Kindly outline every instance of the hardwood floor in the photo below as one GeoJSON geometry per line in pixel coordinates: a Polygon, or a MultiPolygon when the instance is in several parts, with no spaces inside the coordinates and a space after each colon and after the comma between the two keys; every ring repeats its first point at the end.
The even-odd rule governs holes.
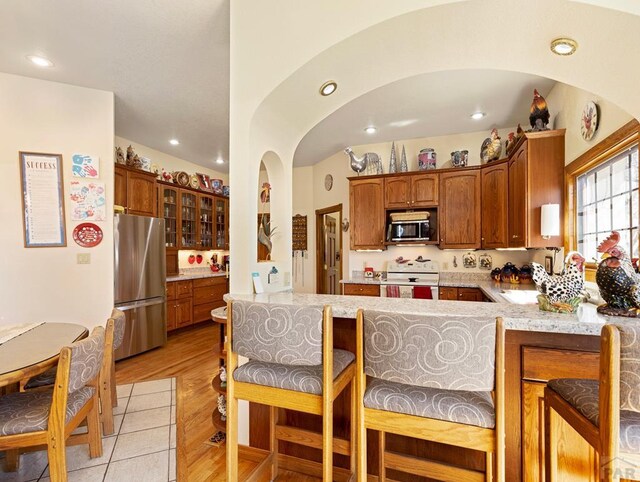
{"type": "MultiPolygon", "coordinates": [[[[225,481],[225,447],[216,448],[205,443],[215,430],[211,422],[211,414],[216,406],[217,396],[211,386],[211,381],[218,368],[218,357],[219,335],[218,326],[212,322],[198,325],[169,334],[168,342],[165,346],[120,362],[116,362],[116,379],[119,384],[176,376],[178,380],[177,391],[177,473],[179,482],[225,481]]],[[[321,480],[291,472],[281,472],[278,480],[282,482],[296,481],[301,482],[321,480]]],[[[240,459],[239,472],[241,479],[256,466],[256,462],[240,459]]]]}

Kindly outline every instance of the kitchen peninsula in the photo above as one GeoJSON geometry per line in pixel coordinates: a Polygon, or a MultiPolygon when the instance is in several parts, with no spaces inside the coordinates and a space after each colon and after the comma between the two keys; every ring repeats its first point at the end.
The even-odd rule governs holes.
{"type": "MultiPolygon", "coordinates": [[[[225,301],[243,300],[279,304],[331,305],[334,318],[334,347],[355,351],[355,319],[358,308],[392,311],[403,314],[428,313],[443,316],[468,316],[503,317],[506,330],[506,481],[544,481],[543,424],[543,390],[548,380],[561,377],[598,378],[599,332],[608,319],[597,314],[595,305],[584,304],[575,315],[558,314],[539,311],[536,305],[511,304],[501,293],[502,287],[488,282],[477,285],[495,302],[486,303],[351,296],[300,294],[285,292],[254,295],[225,295],[225,301]]],[[[481,453],[387,434],[387,450],[405,454],[426,456],[473,470],[484,471],[485,458],[481,453]]],[[[561,430],[559,469],[587,475],[592,470],[588,446],[579,436],[566,430],[561,430]]],[[[305,472],[318,468],[320,459],[317,450],[294,444],[281,444],[281,468],[305,472]]],[[[250,446],[259,449],[268,449],[268,408],[253,403],[250,408],[250,446]]],[[[284,420],[292,429],[292,440],[304,436],[305,431],[320,431],[320,419],[288,411],[284,420]]],[[[343,395],[336,400],[334,435],[337,441],[349,441],[348,396],[343,395]]],[[[370,453],[377,453],[377,437],[369,430],[368,441],[370,453]]],[[[349,460],[337,454],[334,464],[347,470],[349,460]]],[[[377,474],[376,455],[369,458],[368,474],[377,474]]],[[[400,474],[392,471],[389,476],[397,480],[414,480],[400,474]]],[[[343,472],[336,468],[336,478],[343,472]]]]}

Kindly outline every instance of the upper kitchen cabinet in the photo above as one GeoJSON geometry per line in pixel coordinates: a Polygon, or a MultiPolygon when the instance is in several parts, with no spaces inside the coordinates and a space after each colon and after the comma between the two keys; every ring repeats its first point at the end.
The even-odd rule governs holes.
{"type": "Polygon", "coordinates": [[[156,213],[157,203],[156,174],[127,167],[116,163],[115,170],[114,204],[125,207],[125,213],[135,215],[155,217],[156,213]]]}
{"type": "Polygon", "coordinates": [[[386,177],[384,181],[385,203],[385,209],[409,209],[425,207],[432,207],[438,204],[438,174],[415,174],[413,175],[403,175],[386,177]]]}
{"type": "Polygon", "coordinates": [[[350,246],[352,250],[365,249],[385,249],[384,241],[385,237],[384,181],[383,177],[372,178],[350,179],[350,246]]]}
{"type": "Polygon", "coordinates": [[[215,239],[213,239],[213,249],[228,250],[229,248],[228,225],[229,204],[227,199],[215,198],[214,202],[215,212],[215,239]]]}
{"type": "Polygon", "coordinates": [[[481,218],[482,230],[481,246],[485,249],[505,248],[509,245],[508,241],[509,185],[509,163],[506,161],[483,167],[481,176],[482,206],[481,218]]]}
{"type": "Polygon", "coordinates": [[[543,248],[548,247],[558,247],[563,245],[563,234],[546,239],[541,236],[541,206],[545,204],[559,204],[561,210],[560,219],[562,219],[564,179],[564,143],[565,129],[558,130],[526,133],[509,160],[509,228],[508,233],[509,247],[543,248]]]}
{"type": "Polygon", "coordinates": [[[440,174],[439,201],[439,209],[440,249],[476,249],[481,247],[481,169],[466,169],[458,171],[453,170],[440,174]]]}
{"type": "Polygon", "coordinates": [[[184,190],[180,190],[180,194],[179,198],[180,202],[180,212],[181,228],[180,232],[179,247],[185,249],[197,249],[199,241],[197,238],[198,230],[197,220],[198,204],[197,206],[198,194],[184,190]]]}

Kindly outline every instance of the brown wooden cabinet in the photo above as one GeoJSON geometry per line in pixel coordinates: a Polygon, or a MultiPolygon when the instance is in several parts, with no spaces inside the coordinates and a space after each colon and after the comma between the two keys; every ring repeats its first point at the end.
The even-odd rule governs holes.
{"type": "Polygon", "coordinates": [[[415,175],[409,175],[393,176],[385,178],[384,184],[385,196],[385,209],[411,209],[425,207],[432,207],[438,204],[438,174],[417,174],[415,175]]]}
{"type": "Polygon", "coordinates": [[[365,249],[385,249],[384,241],[385,237],[384,185],[384,179],[380,177],[366,178],[359,180],[350,180],[350,246],[352,250],[365,249]]]}
{"type": "Polygon", "coordinates": [[[201,322],[211,320],[211,310],[225,305],[223,297],[228,291],[228,279],[223,276],[216,276],[190,280],[167,282],[167,331],[201,322]]]}
{"type": "Polygon", "coordinates": [[[131,168],[121,165],[116,165],[115,169],[114,204],[125,207],[125,213],[135,215],[155,217],[157,213],[157,205],[156,174],[131,168]]]}
{"type": "Polygon", "coordinates": [[[440,248],[447,249],[475,249],[481,247],[481,180],[480,169],[469,169],[459,172],[451,171],[440,174],[439,211],[440,248]]]}
{"type": "Polygon", "coordinates": [[[482,232],[481,247],[485,249],[505,248],[509,246],[508,233],[509,217],[508,219],[509,207],[509,163],[505,161],[483,168],[481,176],[482,208],[481,216],[482,232]]]}
{"type": "Polygon", "coordinates": [[[365,284],[347,283],[343,283],[343,295],[369,296],[380,297],[380,285],[376,284],[365,284]]]}
{"type": "Polygon", "coordinates": [[[539,248],[563,245],[563,234],[546,239],[542,238],[540,231],[541,225],[541,206],[545,204],[560,204],[560,220],[562,220],[564,181],[564,143],[565,129],[560,130],[526,133],[509,161],[509,247],[539,248]]]}
{"type": "Polygon", "coordinates": [[[470,301],[481,302],[485,301],[485,297],[482,291],[478,288],[450,287],[440,287],[438,298],[441,300],[464,301],[470,301]]]}

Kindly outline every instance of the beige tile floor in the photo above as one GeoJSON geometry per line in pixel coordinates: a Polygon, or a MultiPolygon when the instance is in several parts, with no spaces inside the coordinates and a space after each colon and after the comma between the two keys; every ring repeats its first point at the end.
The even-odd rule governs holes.
{"type": "MultiPolygon", "coordinates": [[[[176,480],[176,454],[175,395],[176,385],[175,378],[164,379],[117,386],[118,407],[114,411],[115,433],[111,436],[103,438],[103,457],[90,459],[87,445],[67,447],[68,482],[168,482],[176,480]]],[[[0,482],[29,482],[34,481],[49,482],[47,457],[45,451],[21,455],[21,469],[15,473],[8,473],[4,471],[3,463],[0,463],[0,482]]]]}

